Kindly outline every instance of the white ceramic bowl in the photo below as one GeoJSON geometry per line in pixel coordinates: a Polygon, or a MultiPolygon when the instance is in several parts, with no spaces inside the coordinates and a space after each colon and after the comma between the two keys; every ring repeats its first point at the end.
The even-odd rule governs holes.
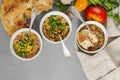
{"type": "MultiPolygon", "coordinates": [[[[94,21],[87,21],[84,23],[89,24],[93,24],[97,25],[101,30],[102,28],[102,30],[104,34],[104,40],[105,38],[103,46],[99,49],[94,51],[89,51],[82,48],[77,41],[77,39],[75,39],[78,47],[83,51],[87,53],[93,54],[98,52],[104,49],[108,41],[108,34],[105,28],[101,23],[94,21]]],[[[79,30],[81,30],[82,26],[83,28],[85,24],[83,23],[82,23],[77,30],[76,35],[77,38],[77,32],[78,34],[79,30]]]]}
{"type": "Polygon", "coordinates": [[[60,41],[54,42],[45,37],[42,31],[42,27],[45,20],[52,15],[58,15],[64,17],[65,19],[68,23],[70,27],[69,33],[68,34],[66,38],[62,40],[65,41],[67,38],[68,40],[69,35],[70,36],[72,29],[72,25],[71,21],[67,15],[61,12],[57,11],[52,11],[48,13],[44,16],[43,17],[41,20],[40,25],[40,32],[44,39],[49,42],[52,43],[60,43],[60,41]]]}
{"type": "Polygon", "coordinates": [[[31,58],[23,58],[17,55],[14,50],[13,46],[13,42],[17,35],[22,32],[27,31],[30,29],[28,28],[23,28],[21,29],[20,29],[14,33],[11,37],[10,42],[10,50],[13,55],[18,59],[25,61],[29,61],[34,59],[41,53],[42,47],[42,40],[39,34],[37,34],[39,33],[34,30],[32,28],[31,31],[32,32],[35,34],[36,34],[40,41],[40,48],[37,54],[35,55],[31,58]]]}

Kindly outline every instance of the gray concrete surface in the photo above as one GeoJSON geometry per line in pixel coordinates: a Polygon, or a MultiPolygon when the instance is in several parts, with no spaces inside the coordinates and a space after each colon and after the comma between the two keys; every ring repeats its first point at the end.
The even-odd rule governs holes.
{"type": "MultiPolygon", "coordinates": [[[[77,57],[74,44],[75,32],[77,28],[80,23],[77,19],[73,19],[72,22],[73,24],[72,33],[68,40],[65,41],[66,46],[67,46],[70,51],[72,55],[72,57],[68,59],[64,57],[62,48],[61,44],[53,44],[46,42],[43,38],[43,49],[40,55],[35,59],[31,61],[27,62],[21,61],[15,58],[12,54],[9,49],[9,44],[10,38],[7,34],[2,26],[1,21],[0,22],[0,80],[87,80],[86,76],[85,76],[81,66],[80,62],[77,57]]],[[[37,16],[37,17],[34,24],[33,28],[39,32],[39,24],[41,17],[46,13],[42,13],[44,14],[37,16]]],[[[1,3],[1,0],[0,1],[1,3]]]]}

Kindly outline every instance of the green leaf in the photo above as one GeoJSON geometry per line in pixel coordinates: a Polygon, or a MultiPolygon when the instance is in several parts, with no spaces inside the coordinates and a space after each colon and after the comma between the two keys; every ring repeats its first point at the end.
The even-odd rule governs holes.
{"type": "Polygon", "coordinates": [[[66,5],[62,4],[60,0],[55,0],[53,6],[59,8],[60,11],[66,13],[68,8],[69,8],[69,7],[74,5],[76,0],[72,1],[71,3],[66,5]]]}
{"type": "Polygon", "coordinates": [[[88,0],[90,6],[91,5],[96,5],[101,6],[108,12],[114,9],[120,5],[118,4],[117,0],[88,0]]]}
{"type": "Polygon", "coordinates": [[[116,22],[120,23],[120,18],[118,14],[114,14],[113,12],[109,12],[108,15],[108,16],[113,18],[116,22]]]}
{"type": "Polygon", "coordinates": [[[50,32],[51,32],[58,28],[60,29],[64,29],[66,26],[61,23],[61,18],[56,18],[55,20],[53,16],[50,16],[49,18],[49,22],[48,23],[51,27],[50,28],[50,32]]]}

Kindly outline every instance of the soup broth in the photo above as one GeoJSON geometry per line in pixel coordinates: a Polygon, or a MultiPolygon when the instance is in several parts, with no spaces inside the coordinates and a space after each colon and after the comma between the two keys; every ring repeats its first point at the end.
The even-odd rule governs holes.
{"type": "Polygon", "coordinates": [[[24,32],[22,32],[17,35],[13,42],[13,46],[15,53],[19,56],[23,58],[30,58],[36,55],[38,52],[40,48],[40,41],[37,35],[31,32],[30,31],[30,36],[28,36],[28,32],[26,31],[24,32]]]}

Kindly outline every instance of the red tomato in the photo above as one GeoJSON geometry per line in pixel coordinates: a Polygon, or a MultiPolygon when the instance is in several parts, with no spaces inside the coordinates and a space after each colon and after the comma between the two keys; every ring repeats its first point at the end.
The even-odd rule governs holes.
{"type": "Polygon", "coordinates": [[[87,20],[94,20],[99,22],[103,24],[104,23],[106,22],[107,18],[107,13],[103,7],[97,6],[90,6],[92,7],[88,7],[85,12],[85,16],[87,20]]]}

